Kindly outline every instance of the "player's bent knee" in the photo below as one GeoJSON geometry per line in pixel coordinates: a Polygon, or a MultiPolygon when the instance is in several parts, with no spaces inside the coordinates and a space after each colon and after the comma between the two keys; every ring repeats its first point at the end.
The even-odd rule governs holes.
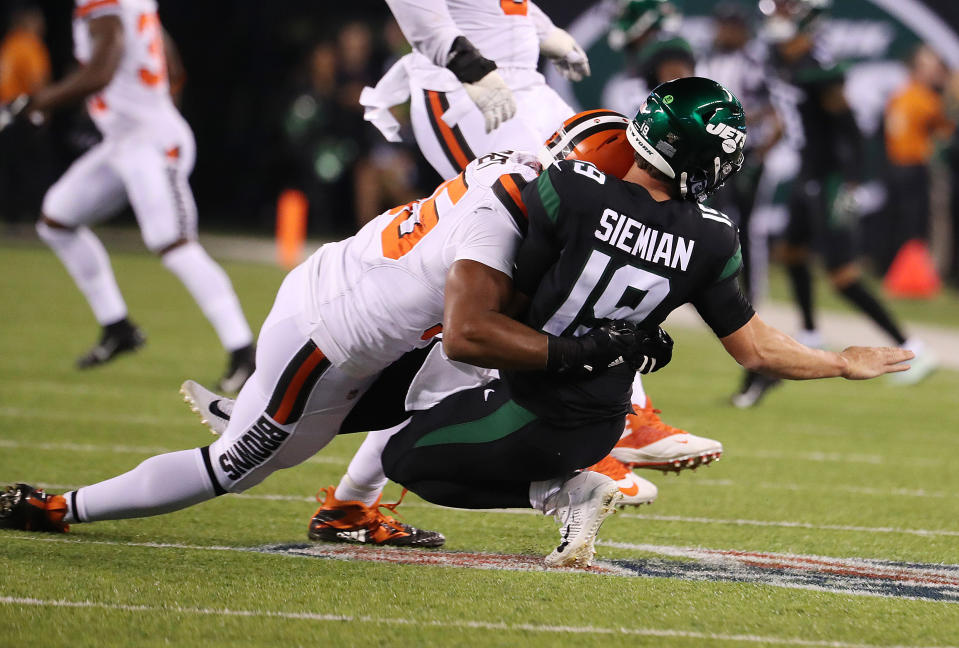
{"type": "Polygon", "coordinates": [[[171,243],[152,247],[151,251],[161,258],[167,254],[192,242],[187,238],[181,238],[171,243]]]}
{"type": "Polygon", "coordinates": [[[49,245],[56,241],[63,238],[63,236],[72,234],[75,230],[75,228],[57,222],[43,215],[36,223],[36,230],[39,238],[49,245]]]}

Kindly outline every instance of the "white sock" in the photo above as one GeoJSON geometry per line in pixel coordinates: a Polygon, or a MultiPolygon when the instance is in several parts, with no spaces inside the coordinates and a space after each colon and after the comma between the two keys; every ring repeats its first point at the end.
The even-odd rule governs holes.
{"type": "Polygon", "coordinates": [[[632,392],[631,403],[640,407],[641,408],[645,407],[647,402],[647,398],[642,381],[642,375],[636,372],[632,386],[632,392]]]}
{"type": "Polygon", "coordinates": [[[88,302],[99,324],[103,326],[120,321],[127,316],[127,308],[116,282],[106,251],[99,239],[86,227],[79,227],[75,229],[64,229],[51,227],[40,221],[36,228],[39,236],[54,252],[63,264],[88,302]]]}
{"type": "Polygon", "coordinates": [[[389,439],[397,432],[406,426],[407,422],[405,421],[400,425],[384,430],[369,432],[352,459],[345,474],[336,488],[335,496],[340,501],[360,501],[370,507],[380,495],[387,481],[382,464],[382,453],[389,439]]]}
{"type": "Polygon", "coordinates": [[[533,509],[540,511],[546,515],[551,515],[555,514],[556,502],[556,498],[563,484],[567,480],[564,478],[553,479],[533,482],[530,483],[529,495],[530,503],[533,509]]]}
{"type": "Polygon", "coordinates": [[[69,492],[65,494],[69,509],[65,518],[66,523],[88,522],[150,516],[167,513],[187,507],[215,497],[215,493],[203,461],[200,448],[154,456],[144,461],[132,470],[111,479],[78,489],[75,493],[69,492]]]}
{"type": "Polygon", "coordinates": [[[171,250],[162,257],[163,265],[179,278],[192,296],[214,328],[224,348],[231,351],[244,347],[252,343],[252,334],[229,278],[220,266],[210,257],[199,243],[191,241],[171,250]]]}

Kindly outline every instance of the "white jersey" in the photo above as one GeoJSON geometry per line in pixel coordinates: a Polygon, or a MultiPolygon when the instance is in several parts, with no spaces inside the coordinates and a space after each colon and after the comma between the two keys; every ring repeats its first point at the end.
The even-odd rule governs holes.
{"type": "Polygon", "coordinates": [[[162,31],[155,0],[75,0],[76,5],[73,24],[75,57],[82,63],[88,62],[92,53],[92,46],[88,25],[89,20],[108,15],[118,16],[123,24],[124,51],[119,66],[110,83],[99,93],[88,99],[88,110],[97,127],[105,136],[125,133],[145,126],[149,127],[176,122],[176,127],[182,128],[182,119],[170,98],[162,31]]]}
{"type": "Polygon", "coordinates": [[[382,213],[349,239],[324,245],[305,262],[309,279],[304,308],[314,341],[334,365],[353,376],[376,374],[409,350],[426,345],[442,326],[445,279],[454,261],[471,259],[511,276],[515,254],[526,226],[519,193],[526,183],[536,177],[539,167],[532,154],[507,152],[490,154],[470,163],[464,172],[439,186],[431,196],[382,213]]]}
{"type": "Polygon", "coordinates": [[[533,3],[528,0],[386,0],[408,41],[413,45],[414,51],[412,66],[416,78],[432,77],[423,83],[424,87],[446,91],[457,89],[461,83],[444,66],[453,41],[458,36],[465,36],[485,58],[493,60],[511,88],[542,82],[542,77],[536,71],[539,54],[539,44],[554,28],[553,22],[533,3]],[[518,77],[512,84],[509,77],[518,77]]]}

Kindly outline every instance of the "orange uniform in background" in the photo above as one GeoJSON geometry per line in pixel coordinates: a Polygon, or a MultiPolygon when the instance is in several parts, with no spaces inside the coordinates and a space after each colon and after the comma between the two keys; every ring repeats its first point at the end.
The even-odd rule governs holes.
{"type": "Polygon", "coordinates": [[[41,39],[29,31],[19,29],[9,32],[0,45],[0,103],[10,102],[21,94],[29,94],[47,83],[50,77],[50,62],[47,48],[41,39]]]}
{"type": "Polygon", "coordinates": [[[923,165],[928,162],[933,150],[933,135],[948,135],[953,126],[945,114],[942,97],[925,85],[913,80],[893,96],[888,105],[885,118],[885,131],[887,155],[893,164],[902,166],[923,165]]]}

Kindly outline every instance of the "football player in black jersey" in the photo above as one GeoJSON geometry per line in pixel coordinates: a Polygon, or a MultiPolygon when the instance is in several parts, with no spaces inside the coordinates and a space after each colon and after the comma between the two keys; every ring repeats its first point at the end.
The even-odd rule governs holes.
{"type": "MultiPolygon", "coordinates": [[[[783,80],[799,88],[804,96],[798,106],[805,142],[800,152],[801,166],[793,185],[789,205],[789,219],[781,251],[793,293],[802,315],[802,331],[796,336],[810,346],[822,346],[814,314],[812,281],[810,272],[811,254],[815,249],[825,266],[833,288],[883,330],[897,345],[914,351],[918,356],[912,371],[897,377],[897,382],[917,382],[934,369],[934,360],[918,339],[908,337],[893,316],[863,282],[857,258],[856,232],[858,213],[856,190],[863,179],[865,164],[863,138],[844,93],[845,71],[842,66],[822,61],[814,51],[816,31],[832,0],[762,0],[760,7],[766,15],[763,33],[773,44],[773,64],[783,80]]],[[[766,376],[744,392],[739,406],[753,406],[773,383],[766,376]]]]}
{"type": "MultiPolygon", "coordinates": [[[[663,84],[653,92],[626,131],[636,160],[621,181],[584,161],[570,160],[553,163],[523,189],[521,198],[529,220],[527,236],[518,253],[514,283],[518,301],[525,304],[523,322],[550,335],[551,362],[566,363],[566,373],[504,371],[498,380],[457,392],[415,416],[388,443],[382,459],[387,476],[428,500],[442,505],[471,508],[531,507],[556,516],[561,525],[562,542],[547,559],[549,566],[590,564],[595,535],[622,495],[611,477],[584,469],[608,454],[620,436],[634,371],[650,369],[625,363],[587,367],[563,357],[563,340],[585,335],[614,321],[633,323],[655,340],[664,317],[683,303],[693,304],[733,358],[746,368],[789,379],[837,377],[864,379],[907,369],[912,353],[903,349],[850,347],[840,354],[809,348],[764,323],[755,313],[736,281],[742,265],[736,227],[723,215],[700,202],[741,168],[746,132],[741,103],[717,82],[692,76],[663,84]]],[[[495,310],[503,294],[470,294],[470,298],[495,310]]]]}

